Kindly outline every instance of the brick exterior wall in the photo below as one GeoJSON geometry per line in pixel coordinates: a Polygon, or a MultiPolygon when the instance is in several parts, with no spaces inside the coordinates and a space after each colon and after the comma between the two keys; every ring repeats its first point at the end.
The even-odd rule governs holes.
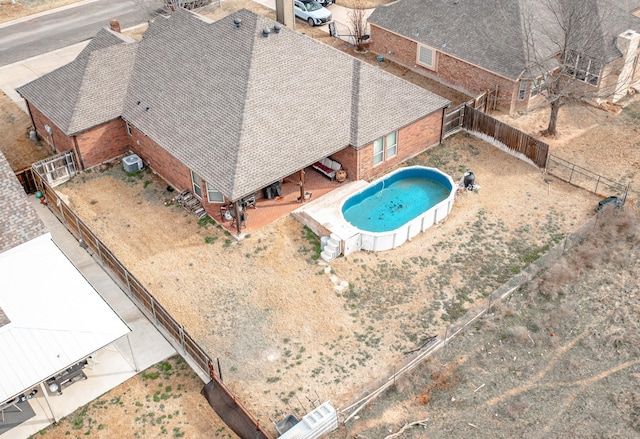
{"type": "MultiPolygon", "coordinates": [[[[28,109],[35,124],[35,128],[40,138],[58,152],[73,150],[75,155],[74,142],[73,137],[69,137],[48,118],[33,105],[26,100],[28,109]],[[49,125],[52,130],[52,135],[50,136],[45,129],[45,125],[49,125]]],[[[79,163],[77,155],[76,157],[76,162],[79,163]]]]}
{"type": "Polygon", "coordinates": [[[131,150],[141,157],[144,163],[175,188],[179,191],[186,190],[193,192],[190,169],[150,138],[145,135],[131,124],[130,129],[131,133],[130,138],[131,150]]]}
{"type": "Polygon", "coordinates": [[[436,53],[436,70],[431,70],[416,63],[418,44],[415,42],[371,24],[371,35],[370,50],[387,58],[416,72],[438,80],[444,84],[464,91],[472,96],[477,96],[489,89],[493,89],[497,85],[499,90],[498,97],[498,108],[511,113],[527,107],[529,94],[523,101],[517,101],[518,82],[510,80],[468,63],[440,52],[436,53]]]}
{"type": "Polygon", "coordinates": [[[396,166],[409,158],[421,153],[429,147],[439,143],[441,134],[443,111],[438,111],[398,130],[397,144],[398,148],[397,155],[373,167],[373,142],[361,148],[357,151],[359,164],[355,174],[351,173],[349,178],[369,180],[382,173],[396,166]]]}
{"type": "Polygon", "coordinates": [[[358,151],[354,148],[348,145],[348,147],[330,156],[331,159],[336,161],[341,164],[343,169],[347,172],[347,178],[353,180],[357,179],[358,159],[358,151]]]}
{"type": "Polygon", "coordinates": [[[89,168],[110,160],[124,154],[130,150],[129,138],[126,131],[126,125],[122,119],[118,118],[92,128],[76,135],[76,140],[84,168],[89,168]]]}
{"type": "Polygon", "coordinates": [[[74,136],[68,136],[37,108],[27,101],[27,105],[39,136],[50,146],[52,139],[56,152],[73,151],[78,169],[83,170],[100,164],[125,153],[130,149],[124,121],[119,118],[97,126],[74,136]],[[45,125],[49,125],[53,131],[51,137],[45,129],[45,125]]]}

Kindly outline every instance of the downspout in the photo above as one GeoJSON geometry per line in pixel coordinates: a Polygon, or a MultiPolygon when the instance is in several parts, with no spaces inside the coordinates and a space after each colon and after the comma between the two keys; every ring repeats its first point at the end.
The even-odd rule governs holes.
{"type": "Polygon", "coordinates": [[[441,126],[439,143],[441,144],[443,140],[444,128],[445,118],[446,114],[445,112],[447,107],[443,107],[442,110],[441,126]]]}
{"type": "Polygon", "coordinates": [[[32,113],[30,106],[30,102],[25,99],[25,100],[30,118],[32,123],[33,128],[36,132],[37,134],[37,128],[32,113]]]}
{"type": "Polygon", "coordinates": [[[82,157],[80,151],[77,141],[77,136],[73,136],[73,140],[75,148],[75,152],[79,162],[81,170],[84,170],[85,168],[82,157]]]}

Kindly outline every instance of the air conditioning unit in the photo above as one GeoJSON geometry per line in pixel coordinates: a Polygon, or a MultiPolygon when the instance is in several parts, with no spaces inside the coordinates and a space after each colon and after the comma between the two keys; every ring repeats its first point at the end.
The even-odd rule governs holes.
{"type": "Polygon", "coordinates": [[[134,173],[143,169],[143,163],[141,158],[135,154],[122,158],[124,170],[128,173],[134,173]]]}

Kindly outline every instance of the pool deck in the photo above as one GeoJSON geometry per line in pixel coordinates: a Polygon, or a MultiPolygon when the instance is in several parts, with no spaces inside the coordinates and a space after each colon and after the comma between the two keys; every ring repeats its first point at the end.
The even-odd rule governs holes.
{"type": "Polygon", "coordinates": [[[344,183],[339,187],[327,194],[313,201],[306,204],[292,212],[292,216],[315,232],[318,236],[329,236],[333,233],[342,240],[346,240],[359,232],[359,230],[347,222],[344,218],[341,212],[341,205],[348,197],[369,185],[369,182],[361,180],[344,183]]]}

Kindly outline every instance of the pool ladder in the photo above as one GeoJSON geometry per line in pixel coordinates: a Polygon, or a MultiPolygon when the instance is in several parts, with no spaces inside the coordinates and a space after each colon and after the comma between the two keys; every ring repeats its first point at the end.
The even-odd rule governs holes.
{"type": "Polygon", "coordinates": [[[329,262],[337,258],[341,253],[341,241],[339,237],[333,233],[332,233],[320,256],[324,261],[329,262]]]}

